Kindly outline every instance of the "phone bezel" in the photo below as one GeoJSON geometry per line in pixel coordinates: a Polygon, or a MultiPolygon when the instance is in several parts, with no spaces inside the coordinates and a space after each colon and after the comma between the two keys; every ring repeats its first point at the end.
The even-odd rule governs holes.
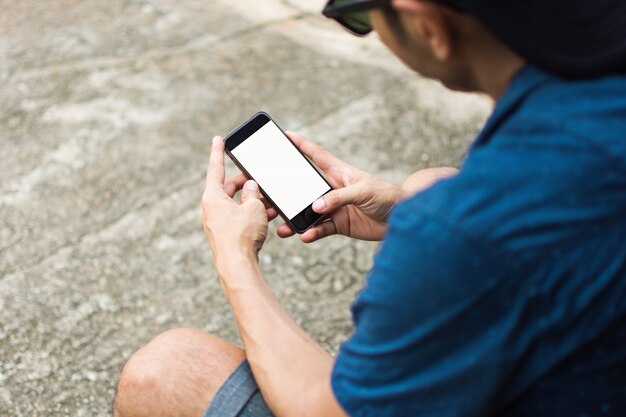
{"type": "MultiPolygon", "coordinates": [[[[332,191],[333,187],[312,163],[297,147],[274,120],[265,112],[262,111],[257,113],[237,128],[227,135],[224,139],[226,153],[239,169],[249,178],[254,180],[253,176],[247,171],[232,153],[232,150],[241,144],[269,122],[274,123],[289,142],[302,156],[309,164],[314,171],[328,184],[329,188],[328,192],[332,191]]],[[[312,203],[310,204],[292,219],[289,219],[259,184],[259,190],[266,200],[276,209],[278,213],[291,228],[300,235],[327,217],[325,215],[314,212],[312,208],[312,203]]]]}

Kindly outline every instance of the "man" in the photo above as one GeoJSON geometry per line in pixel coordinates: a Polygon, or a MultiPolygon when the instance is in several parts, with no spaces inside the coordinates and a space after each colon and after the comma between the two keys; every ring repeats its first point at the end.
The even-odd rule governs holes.
{"type": "MultiPolygon", "coordinates": [[[[369,21],[384,43],[411,68],[456,90],[485,92],[497,101],[495,111],[469,152],[458,174],[450,169],[419,171],[399,189],[350,166],[295,133],[288,136],[327,176],[337,189],[315,203],[314,209],[331,218],[300,237],[306,243],[337,233],[360,239],[383,240],[365,287],[352,307],[356,329],[334,360],[287,315],[262,278],[257,261],[273,211],[263,206],[256,184],[240,176],[224,180],[222,138],[214,139],[202,207],[202,219],[222,286],[239,326],[245,351],[197,330],[178,329],[161,334],[131,358],[122,372],[114,415],[123,417],[148,416],[524,416],[626,416],[626,75],[626,4],[617,0],[589,2],[552,0],[504,1],[350,0],[331,2],[325,12],[356,32],[367,33],[369,21]],[[242,188],[240,203],[231,198],[242,188]]],[[[277,232],[284,238],[293,234],[284,224],[277,232]]]]}

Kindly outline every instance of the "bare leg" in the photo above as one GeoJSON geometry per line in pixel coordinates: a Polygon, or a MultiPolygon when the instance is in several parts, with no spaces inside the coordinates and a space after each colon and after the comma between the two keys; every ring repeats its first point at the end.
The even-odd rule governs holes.
{"type": "Polygon", "coordinates": [[[113,417],[159,417],[163,416],[190,417],[200,417],[205,410],[219,388],[237,366],[246,357],[243,350],[214,336],[195,329],[173,329],[159,335],[132,356],[124,367],[121,374],[114,406],[113,417]]]}

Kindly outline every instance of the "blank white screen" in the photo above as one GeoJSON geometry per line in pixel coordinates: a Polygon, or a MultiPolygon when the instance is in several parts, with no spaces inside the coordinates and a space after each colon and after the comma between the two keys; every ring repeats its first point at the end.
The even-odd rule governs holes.
{"type": "Polygon", "coordinates": [[[235,157],[286,216],[292,219],[314,201],[328,191],[331,188],[327,184],[273,122],[270,121],[234,149],[232,153],[235,157]]]}

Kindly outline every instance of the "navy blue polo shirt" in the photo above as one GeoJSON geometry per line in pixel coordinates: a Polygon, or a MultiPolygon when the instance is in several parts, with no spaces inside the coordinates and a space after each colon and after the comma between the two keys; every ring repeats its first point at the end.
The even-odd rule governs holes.
{"type": "Polygon", "coordinates": [[[518,74],[498,103],[490,120],[470,149],[459,174],[397,205],[390,216],[388,234],[380,247],[364,288],[351,308],[356,331],[341,347],[332,374],[332,387],[339,402],[350,416],[369,417],[527,416],[540,417],[626,416],[626,75],[583,81],[562,80],[529,66],[518,74]]]}

